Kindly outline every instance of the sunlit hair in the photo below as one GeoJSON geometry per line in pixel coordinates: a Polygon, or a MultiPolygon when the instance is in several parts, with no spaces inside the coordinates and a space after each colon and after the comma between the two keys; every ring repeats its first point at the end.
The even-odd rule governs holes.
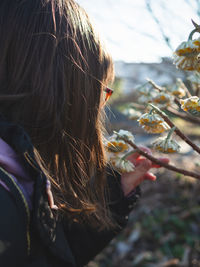
{"type": "Polygon", "coordinates": [[[87,221],[94,225],[103,225],[107,226],[111,223],[105,207],[105,159],[102,141],[102,125],[101,121],[102,115],[101,100],[103,89],[113,77],[113,62],[103,48],[89,21],[87,14],[72,0],[30,0],[16,1],[0,0],[0,7],[0,111],[6,118],[23,126],[30,136],[35,149],[35,154],[38,162],[52,182],[55,201],[66,216],[78,220],[87,221]]]}

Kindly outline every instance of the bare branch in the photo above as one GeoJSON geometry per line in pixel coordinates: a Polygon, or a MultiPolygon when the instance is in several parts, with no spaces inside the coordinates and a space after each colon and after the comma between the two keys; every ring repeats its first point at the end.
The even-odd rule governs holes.
{"type": "Polygon", "coordinates": [[[159,20],[156,16],[152,8],[150,0],[146,0],[145,3],[146,3],[146,7],[148,11],[154,20],[158,27],[160,31],[163,38],[163,39],[167,45],[170,49],[172,51],[173,51],[172,44],[171,46],[170,38],[164,33],[166,32],[164,32],[159,20]]]}
{"type": "Polygon", "coordinates": [[[156,164],[161,166],[172,171],[180,173],[186,176],[194,177],[195,178],[200,179],[200,174],[198,173],[193,172],[185,170],[163,162],[156,158],[150,155],[146,152],[145,152],[139,148],[136,144],[128,140],[126,139],[128,138],[124,138],[120,136],[118,137],[123,140],[127,143],[133,148],[138,151],[138,153],[150,160],[156,164]]]}
{"type": "Polygon", "coordinates": [[[186,121],[194,123],[198,125],[200,125],[200,119],[189,115],[185,113],[177,111],[178,110],[171,108],[173,107],[169,107],[168,106],[167,111],[186,121]]]}

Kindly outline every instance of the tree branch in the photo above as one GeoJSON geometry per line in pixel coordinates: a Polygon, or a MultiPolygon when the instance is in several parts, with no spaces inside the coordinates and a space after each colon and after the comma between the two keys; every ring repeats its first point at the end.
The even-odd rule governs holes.
{"type": "Polygon", "coordinates": [[[149,104],[165,121],[171,128],[175,127],[176,128],[175,131],[176,134],[189,145],[198,153],[200,154],[200,148],[195,144],[186,136],[177,128],[174,124],[165,114],[165,113],[155,106],[151,104],[149,104]]]}
{"type": "Polygon", "coordinates": [[[186,176],[195,177],[193,178],[200,179],[200,174],[193,172],[178,168],[172,165],[165,163],[150,155],[146,152],[145,152],[139,148],[136,144],[128,140],[127,139],[120,136],[118,136],[119,138],[123,140],[127,143],[133,148],[138,151],[138,153],[145,157],[146,158],[150,160],[156,164],[172,171],[180,173],[186,176]]]}
{"type": "Polygon", "coordinates": [[[169,108],[168,106],[167,111],[186,121],[194,123],[198,125],[200,124],[200,119],[196,118],[192,116],[190,116],[187,114],[177,111],[177,110],[170,107],[169,108]]]}

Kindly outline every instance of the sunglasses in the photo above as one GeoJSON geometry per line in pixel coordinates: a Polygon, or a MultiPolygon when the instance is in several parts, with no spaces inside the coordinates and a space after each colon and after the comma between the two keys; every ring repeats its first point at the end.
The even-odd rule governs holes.
{"type": "Polygon", "coordinates": [[[103,91],[106,93],[105,98],[105,102],[108,101],[108,100],[111,96],[113,94],[113,90],[107,87],[108,88],[104,88],[103,91]]]}

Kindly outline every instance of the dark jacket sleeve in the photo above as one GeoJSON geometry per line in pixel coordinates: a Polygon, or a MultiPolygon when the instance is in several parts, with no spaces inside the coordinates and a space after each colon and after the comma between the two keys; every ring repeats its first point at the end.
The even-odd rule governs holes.
{"type": "Polygon", "coordinates": [[[15,200],[12,196],[10,192],[0,185],[0,208],[1,212],[0,227],[0,266],[13,267],[22,266],[26,259],[27,255],[26,227],[22,219],[21,212],[16,205],[15,200]]]}
{"type": "Polygon", "coordinates": [[[132,209],[137,200],[140,195],[140,191],[139,186],[135,191],[129,198],[124,197],[120,182],[121,178],[119,174],[113,171],[108,170],[107,176],[110,195],[108,203],[109,208],[115,221],[119,225],[115,229],[109,230],[104,230],[98,231],[94,229],[87,225],[81,225],[77,223],[73,223],[69,225],[66,220],[63,222],[66,236],[75,259],[77,266],[81,267],[88,263],[92,259],[125,227],[127,223],[128,219],[128,215],[132,209]]]}

